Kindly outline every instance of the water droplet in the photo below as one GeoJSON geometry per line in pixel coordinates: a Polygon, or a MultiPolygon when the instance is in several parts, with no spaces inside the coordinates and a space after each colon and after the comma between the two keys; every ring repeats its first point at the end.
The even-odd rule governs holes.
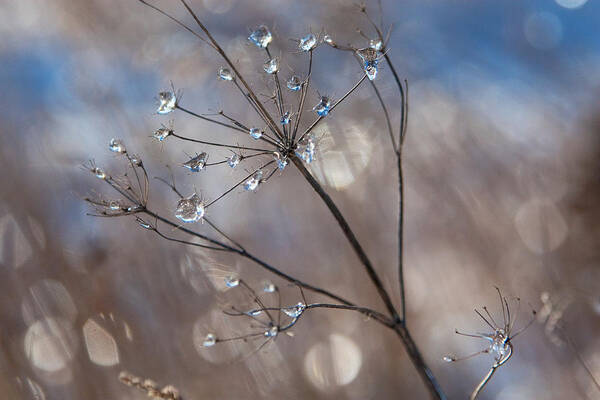
{"type": "Polygon", "coordinates": [[[136,154],[129,156],[129,158],[130,162],[135,166],[141,166],[142,164],[142,160],[140,156],[136,154]]]}
{"type": "Polygon", "coordinates": [[[198,195],[195,193],[188,198],[184,198],[179,200],[175,213],[176,218],[186,223],[192,223],[197,221],[201,219],[205,214],[205,206],[204,204],[198,195]]]}
{"type": "Polygon", "coordinates": [[[247,312],[247,315],[254,317],[259,315],[262,314],[262,310],[251,310],[247,312]]]}
{"type": "Polygon", "coordinates": [[[157,110],[157,114],[167,114],[173,111],[177,104],[177,98],[175,94],[171,91],[167,91],[163,92],[160,92],[158,95],[159,106],[157,110]]]}
{"type": "Polygon", "coordinates": [[[325,96],[321,96],[319,103],[312,109],[320,116],[325,116],[329,113],[330,109],[330,99],[325,96]]]}
{"type": "Polygon", "coordinates": [[[264,332],[264,336],[269,337],[274,337],[278,335],[279,330],[277,326],[274,326],[264,332]]]}
{"type": "Polygon", "coordinates": [[[229,157],[227,161],[228,165],[232,168],[234,168],[238,165],[241,160],[241,158],[238,154],[234,153],[229,157]]]}
{"type": "Polygon", "coordinates": [[[288,163],[288,160],[286,156],[281,156],[280,153],[276,152],[274,153],[274,157],[280,170],[284,170],[288,163]]]}
{"type": "Polygon", "coordinates": [[[120,139],[118,139],[112,138],[109,143],[109,150],[116,153],[122,153],[120,154],[126,153],[126,149],[124,145],[120,139]]]}
{"type": "Polygon", "coordinates": [[[374,80],[377,74],[378,70],[378,50],[374,48],[370,47],[368,48],[360,49],[356,51],[357,55],[361,58],[363,64],[363,68],[367,76],[370,80],[374,80]]]}
{"type": "Polygon", "coordinates": [[[294,306],[286,308],[283,309],[283,312],[290,317],[294,318],[298,318],[306,308],[305,304],[301,302],[299,302],[294,306]]]}
{"type": "Polygon", "coordinates": [[[277,289],[277,287],[270,281],[265,281],[263,284],[263,291],[267,293],[272,293],[276,291],[277,289]]]}
{"type": "Polygon", "coordinates": [[[315,158],[315,154],[316,146],[315,141],[313,135],[309,135],[302,139],[298,144],[295,152],[297,156],[307,163],[311,163],[315,158]]]}
{"type": "Polygon", "coordinates": [[[162,141],[166,139],[173,131],[170,129],[163,127],[161,127],[154,132],[153,137],[159,141],[162,141]]]}
{"type": "Polygon", "coordinates": [[[199,171],[204,169],[205,168],[208,157],[207,153],[206,152],[202,152],[183,164],[183,166],[193,172],[199,172],[199,171]]]}
{"type": "Polygon", "coordinates": [[[377,51],[381,51],[383,47],[383,42],[379,39],[371,39],[369,43],[369,47],[377,51]]]}
{"type": "Polygon", "coordinates": [[[240,282],[239,278],[238,278],[234,276],[230,276],[226,278],[225,279],[225,283],[228,288],[233,288],[238,286],[240,282]]]}
{"type": "Polygon", "coordinates": [[[206,347],[210,347],[215,345],[217,341],[217,338],[215,334],[209,333],[205,338],[203,342],[203,346],[206,347]]]}
{"type": "Polygon", "coordinates": [[[142,228],[147,229],[152,229],[152,226],[148,223],[145,221],[140,219],[139,221],[138,219],[138,223],[142,228]]]}
{"type": "Polygon", "coordinates": [[[369,80],[374,80],[376,77],[378,71],[377,60],[373,60],[375,61],[365,62],[364,66],[364,70],[369,80]]]}
{"type": "Polygon", "coordinates": [[[451,356],[444,356],[443,359],[443,361],[447,362],[451,362],[455,361],[455,358],[451,356]]]}
{"type": "Polygon", "coordinates": [[[261,138],[263,134],[263,132],[261,129],[257,128],[252,128],[249,130],[249,134],[252,138],[257,140],[261,138]]]}
{"type": "Polygon", "coordinates": [[[286,111],[281,118],[281,123],[282,125],[286,125],[290,123],[290,120],[291,116],[289,111],[286,111]]]}
{"type": "Polygon", "coordinates": [[[317,44],[317,39],[314,34],[309,34],[301,38],[299,42],[299,46],[300,50],[305,51],[309,51],[315,48],[317,44]]]}
{"type": "Polygon", "coordinates": [[[299,77],[295,75],[293,75],[287,82],[287,86],[289,90],[293,91],[297,91],[300,90],[301,86],[301,81],[299,77]]]}
{"type": "Polygon", "coordinates": [[[279,63],[278,58],[275,57],[266,62],[263,66],[264,71],[269,74],[273,74],[277,72],[279,68],[279,63]]]}
{"type": "Polygon", "coordinates": [[[234,79],[233,75],[229,69],[222,67],[218,70],[218,76],[221,80],[226,81],[231,81],[234,79]]]}
{"type": "Polygon", "coordinates": [[[250,191],[256,191],[256,190],[261,182],[263,174],[261,170],[257,170],[251,177],[245,181],[244,185],[243,185],[245,190],[250,191]]]}
{"type": "Polygon", "coordinates": [[[115,211],[121,210],[122,207],[119,201],[115,200],[109,202],[108,207],[110,210],[115,211]]]}
{"type": "Polygon", "coordinates": [[[93,167],[91,170],[92,172],[96,177],[100,179],[104,179],[106,178],[106,174],[102,168],[97,167],[93,167]]]}
{"type": "Polygon", "coordinates": [[[272,40],[272,35],[268,28],[264,25],[260,25],[256,30],[252,32],[248,39],[260,48],[266,48],[272,40]]]}

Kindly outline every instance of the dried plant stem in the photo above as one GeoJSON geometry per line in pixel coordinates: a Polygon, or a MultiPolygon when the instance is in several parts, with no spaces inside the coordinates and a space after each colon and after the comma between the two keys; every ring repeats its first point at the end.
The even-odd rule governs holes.
{"type": "Polygon", "coordinates": [[[487,383],[492,377],[495,372],[499,366],[495,364],[490,369],[486,375],[483,379],[474,390],[470,396],[469,399],[471,400],[475,400],[481,391],[487,383]]]}

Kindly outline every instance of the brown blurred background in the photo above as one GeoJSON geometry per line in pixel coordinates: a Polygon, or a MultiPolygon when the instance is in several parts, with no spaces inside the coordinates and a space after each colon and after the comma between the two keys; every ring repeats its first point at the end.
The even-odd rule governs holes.
{"type": "MultiPolygon", "coordinates": [[[[110,193],[79,166],[90,158],[116,175],[126,167],[106,146],[114,136],[143,157],[151,176],[167,176],[166,164],[173,165],[179,189],[215,198],[244,172],[216,168],[192,176],[178,166],[189,155],[204,148],[169,140],[159,144],[149,137],[153,130],[173,119],[177,132],[214,139],[230,133],[176,112],[167,116],[155,116],[154,96],[172,83],[184,90],[183,105],[197,112],[230,111],[243,121],[259,122],[231,88],[215,78],[221,62],[209,48],[162,16],[133,0],[13,0],[0,4],[1,169],[0,206],[0,392],[5,399],[143,399],[145,395],[117,382],[121,370],[178,387],[185,399],[317,399],[427,398],[423,387],[396,335],[355,313],[316,310],[304,315],[291,337],[282,336],[261,351],[246,357],[256,346],[241,343],[208,350],[200,346],[208,330],[225,335],[249,328],[248,322],[223,317],[219,307],[230,299],[215,278],[234,271],[258,288],[266,278],[281,286],[286,304],[299,302],[299,292],[242,259],[180,247],[139,228],[133,218],[93,219],[80,196],[93,191],[110,193]]],[[[472,308],[486,305],[499,313],[494,284],[510,297],[522,297],[521,325],[528,321],[531,306],[539,311],[537,321],[514,342],[515,354],[484,390],[481,399],[597,399],[600,394],[583,366],[600,375],[600,277],[598,248],[600,125],[599,118],[600,51],[597,30],[600,6],[595,0],[516,1],[413,1],[383,1],[385,27],[393,23],[389,54],[410,87],[410,115],[405,153],[406,209],[405,253],[408,323],[424,355],[450,398],[466,398],[493,362],[486,355],[454,365],[442,362],[444,354],[464,355],[484,348],[485,343],[454,335],[455,328],[470,332],[487,330],[472,308]]],[[[291,165],[253,194],[236,192],[211,208],[210,217],[255,254],[293,275],[381,311],[383,306],[327,209],[291,165]]],[[[371,89],[365,84],[320,125],[317,161],[310,167],[346,215],[399,306],[396,270],[396,174],[385,123],[371,89]]],[[[268,94],[262,70],[263,55],[246,40],[251,28],[263,22],[273,28],[275,53],[282,56],[282,74],[305,73],[306,59],[289,39],[324,30],[341,43],[367,46],[355,29],[370,30],[352,2],[338,0],[193,0],[191,4],[260,93],[268,94]]],[[[339,98],[362,74],[352,57],[323,46],[316,51],[309,105],[317,102],[317,92],[339,98]]],[[[166,215],[172,214],[178,197],[155,180],[150,195],[151,205],[166,215]]],[[[389,69],[382,63],[377,81],[398,124],[398,99],[389,69]]],[[[193,21],[176,1],[155,3],[192,25],[193,21]]],[[[220,160],[229,153],[210,149],[211,160],[220,160]]],[[[375,19],[380,17],[376,1],[368,4],[375,19]]]]}

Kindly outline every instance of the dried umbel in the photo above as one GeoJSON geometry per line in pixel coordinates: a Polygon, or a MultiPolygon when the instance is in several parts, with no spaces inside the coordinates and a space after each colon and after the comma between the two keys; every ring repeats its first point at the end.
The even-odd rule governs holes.
{"type": "Polygon", "coordinates": [[[492,354],[494,361],[488,373],[475,389],[470,398],[475,399],[486,384],[490,380],[496,369],[505,364],[511,357],[513,353],[513,347],[512,340],[528,328],[535,319],[536,311],[532,310],[533,316],[527,324],[515,331],[516,325],[520,310],[520,298],[516,299],[517,308],[516,313],[511,314],[508,299],[501,294],[499,288],[496,288],[500,300],[502,320],[502,324],[498,324],[491,314],[486,306],[482,307],[483,313],[476,309],[475,312],[492,331],[488,333],[469,334],[455,331],[458,335],[486,340],[489,343],[487,347],[473,354],[461,357],[450,356],[446,356],[442,359],[447,362],[455,362],[465,360],[483,354],[492,354]]]}

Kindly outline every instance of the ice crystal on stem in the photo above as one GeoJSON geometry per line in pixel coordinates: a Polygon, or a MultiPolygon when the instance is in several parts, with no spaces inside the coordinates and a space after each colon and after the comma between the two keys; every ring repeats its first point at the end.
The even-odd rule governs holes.
{"type": "Polygon", "coordinates": [[[170,129],[165,127],[161,127],[156,130],[153,134],[153,138],[154,138],[159,141],[163,141],[174,132],[170,129]]]}
{"type": "Polygon", "coordinates": [[[247,191],[255,191],[258,187],[262,180],[263,173],[261,170],[257,171],[249,178],[244,182],[244,189],[247,191]]]}
{"type": "Polygon", "coordinates": [[[116,153],[120,153],[121,154],[126,153],[126,149],[123,143],[120,139],[116,139],[114,138],[110,140],[109,145],[109,150],[116,153]]]}
{"type": "Polygon", "coordinates": [[[296,91],[300,90],[301,86],[301,81],[299,77],[295,75],[293,75],[287,82],[287,88],[292,91],[296,91]]]}
{"type": "Polygon", "coordinates": [[[194,157],[193,157],[188,161],[184,163],[183,162],[183,166],[193,172],[199,172],[199,171],[204,169],[205,168],[208,157],[207,153],[205,152],[201,152],[203,153],[198,154],[194,157]]]}
{"type": "Polygon", "coordinates": [[[294,306],[286,308],[283,309],[283,312],[290,317],[294,318],[298,318],[302,313],[305,310],[306,306],[303,302],[299,302],[294,306]]]}
{"type": "Polygon", "coordinates": [[[221,80],[226,81],[231,81],[234,79],[233,75],[229,69],[222,67],[218,70],[218,76],[221,80]]]}
{"type": "Polygon", "coordinates": [[[160,114],[167,114],[171,112],[176,108],[177,102],[177,95],[172,91],[159,92],[158,97],[159,106],[156,113],[160,114]]]}
{"type": "Polygon", "coordinates": [[[263,67],[264,71],[269,74],[274,74],[278,72],[279,66],[279,62],[277,58],[273,58],[265,62],[265,63],[263,67]]]}
{"type": "Polygon", "coordinates": [[[313,34],[308,34],[299,40],[299,49],[306,52],[312,50],[316,47],[317,43],[317,39],[315,35],[313,34]]]}
{"type": "Polygon", "coordinates": [[[228,288],[232,288],[237,287],[240,283],[240,279],[234,276],[230,276],[225,279],[225,283],[228,288]]]}
{"type": "Polygon", "coordinates": [[[314,136],[311,134],[309,134],[298,143],[297,147],[295,152],[297,156],[307,163],[311,163],[315,158],[315,154],[316,146],[314,136]]]}
{"type": "Polygon", "coordinates": [[[256,30],[252,32],[248,38],[250,41],[260,48],[265,48],[271,43],[272,39],[272,35],[268,28],[264,25],[260,25],[256,30]]]}
{"type": "Polygon", "coordinates": [[[215,334],[214,334],[211,333],[207,334],[203,342],[203,346],[206,347],[210,347],[214,346],[217,342],[217,338],[215,334]]]}
{"type": "Polygon", "coordinates": [[[233,153],[227,160],[228,165],[233,169],[234,168],[238,165],[241,160],[241,156],[236,153],[233,153]]]}
{"type": "Polygon", "coordinates": [[[195,193],[187,198],[180,199],[177,205],[175,213],[176,218],[186,223],[192,223],[202,219],[205,214],[206,207],[198,195],[195,193]]]}
{"type": "Polygon", "coordinates": [[[325,96],[321,96],[319,102],[313,109],[318,115],[323,117],[329,114],[331,104],[329,98],[325,96]]]}
{"type": "Polygon", "coordinates": [[[261,138],[263,134],[263,133],[262,129],[258,128],[252,128],[249,130],[249,134],[253,139],[257,140],[261,138]]]}

